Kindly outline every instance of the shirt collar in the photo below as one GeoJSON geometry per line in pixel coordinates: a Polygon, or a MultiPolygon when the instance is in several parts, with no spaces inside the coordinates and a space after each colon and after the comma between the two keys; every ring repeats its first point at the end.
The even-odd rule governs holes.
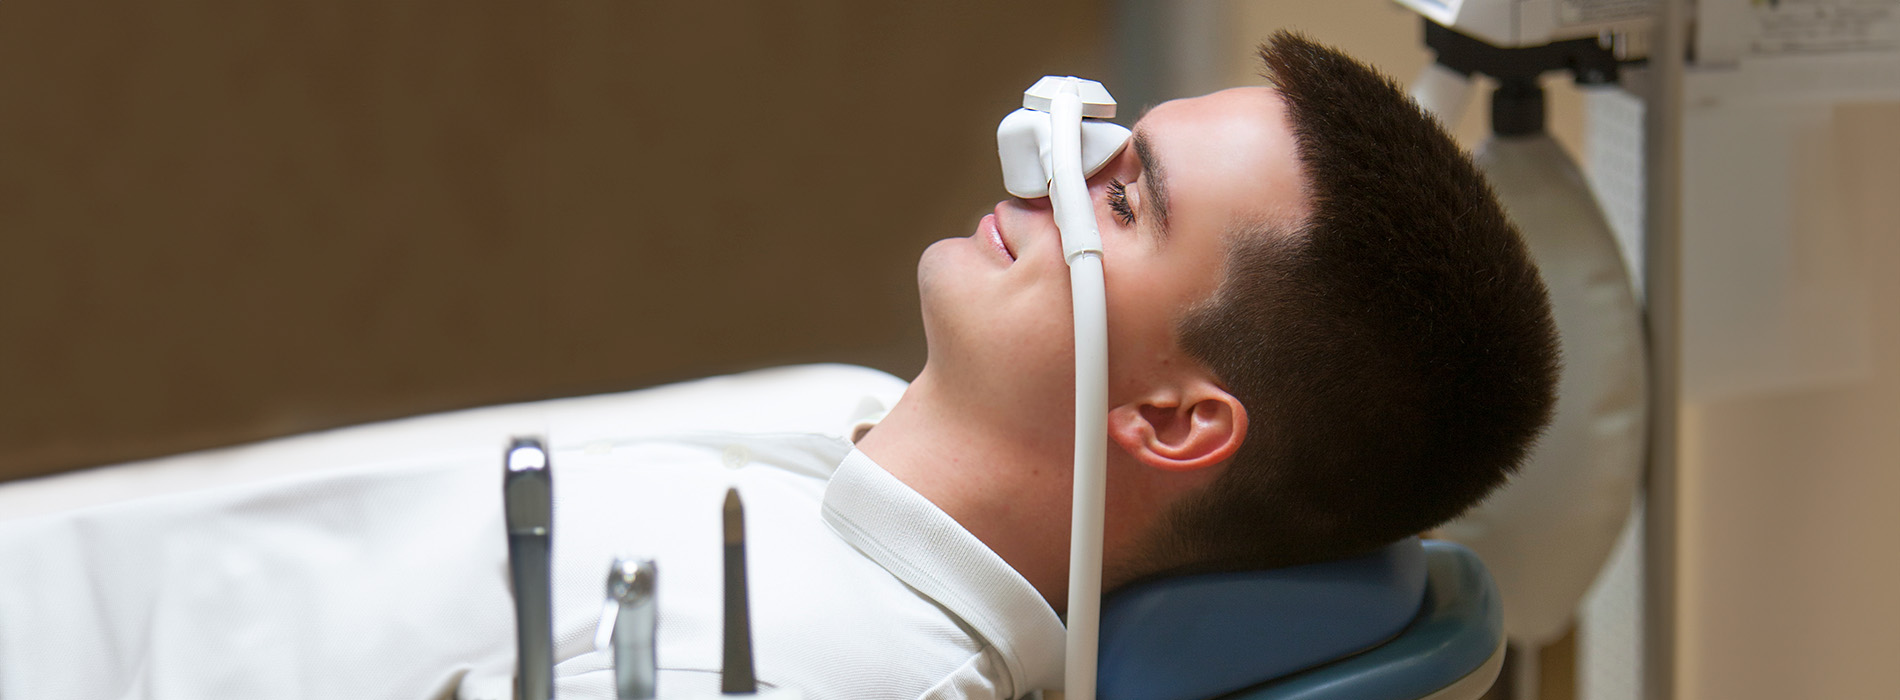
{"type": "Polygon", "coordinates": [[[1037,690],[1062,688],[1065,630],[1059,618],[1035,588],[1001,558],[939,508],[881,468],[865,454],[853,449],[830,479],[823,501],[823,519],[846,541],[908,585],[949,610],[997,650],[1008,671],[1012,698],[1037,690]]]}

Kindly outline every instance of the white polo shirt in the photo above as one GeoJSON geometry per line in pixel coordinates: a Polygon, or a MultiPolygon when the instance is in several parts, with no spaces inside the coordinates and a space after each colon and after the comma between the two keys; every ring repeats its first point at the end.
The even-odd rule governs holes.
{"type": "MultiPolygon", "coordinates": [[[[453,454],[424,451],[379,465],[333,469],[0,523],[0,697],[65,698],[341,697],[368,698],[500,697],[507,693],[514,639],[496,452],[472,449],[453,454]]],[[[608,564],[615,553],[658,559],[660,696],[716,695],[721,651],[722,548],[720,510],[726,486],[736,485],[745,501],[756,676],[767,686],[798,688],[809,698],[1015,698],[1061,684],[1063,627],[1032,586],[953,520],[834,434],[687,432],[555,443],[554,589],[558,693],[565,698],[612,698],[610,659],[592,649],[608,564]]],[[[236,462],[332,454],[271,445],[218,456],[236,462]]],[[[758,408],[725,403],[729,423],[758,408]]],[[[838,383],[840,370],[823,368],[802,374],[838,383]]],[[[648,427],[664,424],[669,413],[640,414],[648,427]]],[[[376,433],[392,444],[414,444],[418,438],[376,433]]],[[[670,410],[694,405],[667,395],[670,410]]],[[[556,417],[556,434],[575,420],[556,417]]]]}

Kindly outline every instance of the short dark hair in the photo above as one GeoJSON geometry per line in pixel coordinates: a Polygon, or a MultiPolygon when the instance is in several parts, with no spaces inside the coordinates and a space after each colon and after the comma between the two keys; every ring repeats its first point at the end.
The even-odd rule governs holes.
{"type": "Polygon", "coordinates": [[[1259,48],[1265,75],[1287,106],[1311,214],[1293,226],[1264,224],[1227,232],[1226,270],[1217,291],[1182,318],[1175,329],[1184,350],[1205,364],[1249,410],[1249,434],[1223,475],[1171,511],[1151,552],[1173,571],[1232,570],[1290,565],[1354,555],[1441,524],[1474,505],[1515,471],[1551,415],[1559,365],[1556,333],[1545,288],[1525,246],[1480,172],[1440,125],[1382,74],[1332,49],[1283,30],[1259,48]]]}

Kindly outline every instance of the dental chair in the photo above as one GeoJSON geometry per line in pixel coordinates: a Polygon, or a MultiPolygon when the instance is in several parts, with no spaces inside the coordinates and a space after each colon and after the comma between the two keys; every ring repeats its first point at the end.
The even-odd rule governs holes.
{"type": "Polygon", "coordinates": [[[1139,584],[1104,601],[1097,694],[1103,700],[1470,700],[1480,697],[1498,676],[1504,648],[1501,602],[1487,571],[1473,553],[1458,544],[1409,538],[1359,558],[1266,571],[1189,576],[1139,584]]]}

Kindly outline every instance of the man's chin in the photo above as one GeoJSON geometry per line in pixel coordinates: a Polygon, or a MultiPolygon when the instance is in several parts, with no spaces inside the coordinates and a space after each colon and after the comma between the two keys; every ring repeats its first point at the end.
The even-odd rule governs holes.
{"type": "Polygon", "coordinates": [[[952,311],[956,305],[955,297],[971,293],[967,286],[957,284],[969,276],[969,270],[959,269],[958,251],[955,246],[960,239],[945,239],[932,244],[920,258],[917,270],[917,279],[921,310],[927,328],[933,316],[952,311]]]}
{"type": "Polygon", "coordinates": [[[927,289],[932,281],[937,269],[940,265],[937,254],[943,242],[937,241],[926,248],[919,258],[917,265],[917,280],[920,291],[927,289]]]}

